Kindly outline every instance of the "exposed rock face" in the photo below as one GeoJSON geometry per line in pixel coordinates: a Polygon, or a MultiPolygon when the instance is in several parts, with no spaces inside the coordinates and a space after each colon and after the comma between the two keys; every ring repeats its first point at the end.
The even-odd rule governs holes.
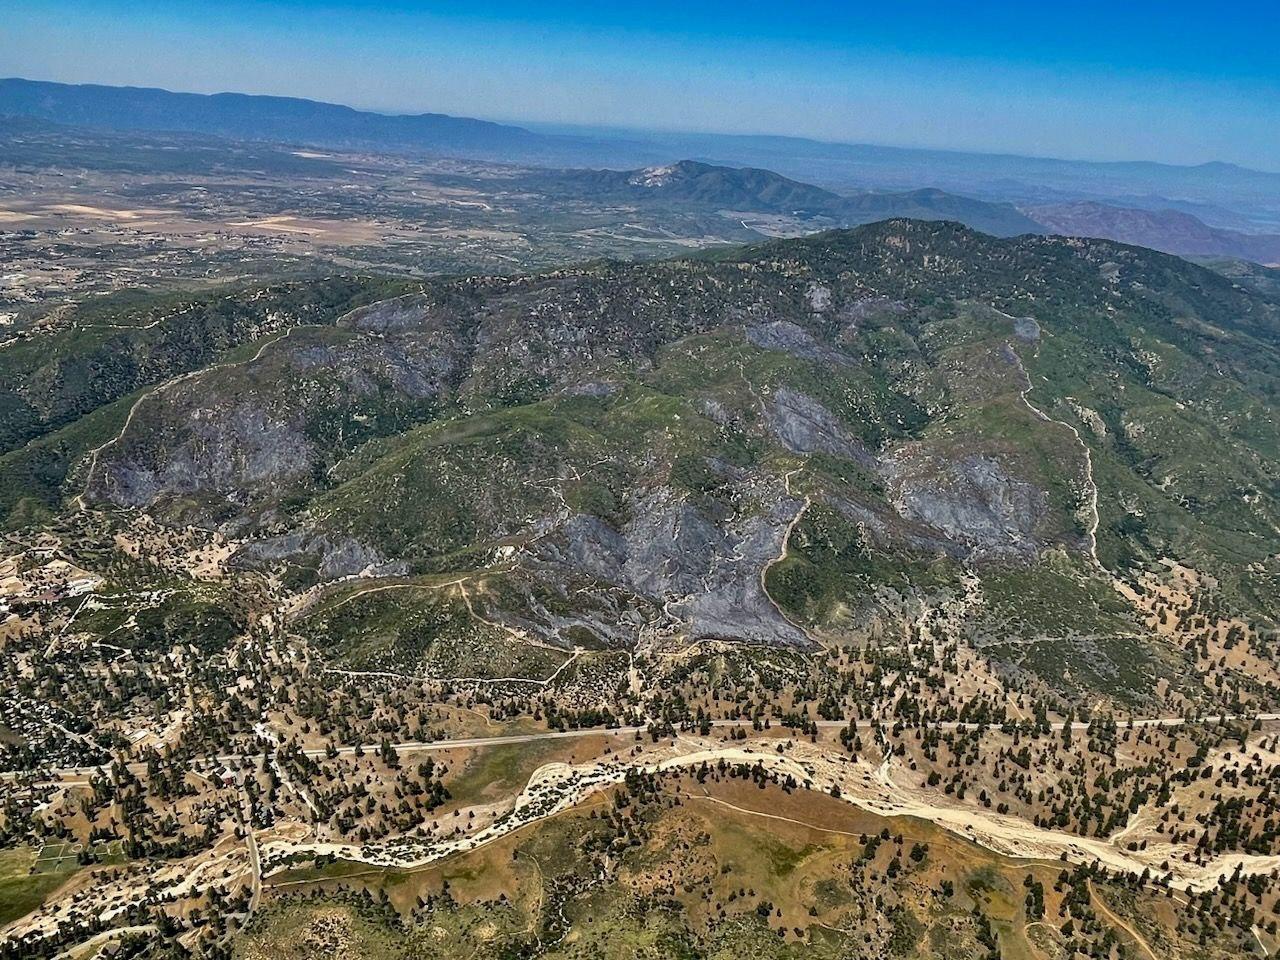
{"type": "Polygon", "coordinates": [[[714,523],[689,503],[680,499],[664,489],[648,495],[634,507],[634,518],[619,531],[598,518],[578,515],[565,524],[566,558],[599,580],[624,586],[663,607],[692,638],[706,637],[795,645],[808,644],[806,636],[780,614],[762,587],[765,568],[781,554],[787,526],[800,508],[799,501],[782,497],[764,514],[746,516],[724,527],[714,523]]]}
{"type": "Polygon", "coordinates": [[[1039,324],[1034,318],[1028,317],[1019,317],[1014,319],[1013,325],[1015,335],[1020,339],[1029,342],[1035,342],[1039,340],[1041,336],[1041,329],[1039,324]]]}
{"type": "Polygon", "coordinates": [[[746,328],[747,339],[752,344],[763,349],[779,351],[806,359],[815,360],[833,352],[821,345],[811,333],[798,325],[787,321],[773,321],[763,324],[753,325],[746,328]]]}
{"type": "Polygon", "coordinates": [[[819,452],[850,459],[867,466],[875,465],[875,459],[858,441],[851,437],[847,429],[833,413],[811,397],[788,388],[780,388],[775,393],[766,411],[767,422],[771,431],[788,450],[801,454],[819,452]]]}
{"type": "Polygon", "coordinates": [[[668,611],[686,621],[691,636],[788,645],[805,645],[809,642],[803,631],[784,618],[763,589],[762,578],[769,564],[782,554],[787,528],[801,506],[799,501],[784,497],[766,515],[750,517],[730,529],[727,538],[733,552],[717,552],[697,592],[668,606],[668,611]]]}
{"type": "Polygon", "coordinates": [[[1091,408],[1081,405],[1072,398],[1068,398],[1067,403],[1075,414],[1098,439],[1105,439],[1108,435],[1108,429],[1106,423],[1098,412],[1091,408]]]}
{"type": "Polygon", "coordinates": [[[829,286],[818,283],[811,283],[806,290],[806,299],[810,309],[817,313],[822,313],[830,309],[832,302],[832,292],[829,286]]]}
{"type": "Polygon", "coordinates": [[[184,407],[181,420],[165,424],[162,445],[134,445],[126,441],[112,448],[90,480],[90,496],[124,506],[141,507],[150,505],[161,495],[182,497],[206,492],[234,498],[237,492],[248,488],[268,486],[310,471],[315,448],[300,432],[299,424],[276,419],[246,402],[225,407],[184,407]]]}
{"type": "Polygon", "coordinates": [[[1047,510],[1046,495],[1031,484],[1009,474],[999,461],[991,457],[973,455],[954,460],[941,459],[913,450],[896,459],[892,466],[892,502],[903,517],[932,527],[952,542],[963,546],[973,559],[1033,559],[1041,548],[1036,529],[1047,510]]]}
{"type": "Polygon", "coordinates": [[[244,545],[237,554],[235,560],[236,565],[243,568],[253,568],[283,561],[293,561],[305,556],[311,558],[317,568],[321,579],[330,580],[359,575],[378,576],[400,575],[409,572],[408,564],[401,560],[389,560],[378,551],[350,536],[336,541],[326,537],[313,537],[299,529],[285,534],[257,539],[244,545]]]}

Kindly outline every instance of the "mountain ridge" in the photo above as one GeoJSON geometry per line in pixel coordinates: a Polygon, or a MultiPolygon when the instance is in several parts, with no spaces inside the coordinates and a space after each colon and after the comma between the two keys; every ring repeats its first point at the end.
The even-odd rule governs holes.
{"type": "Polygon", "coordinates": [[[886,219],[905,218],[960,221],[969,227],[1001,237],[1043,231],[1043,227],[1011,205],[973,199],[930,187],[901,192],[864,192],[841,194],[761,168],[728,166],[687,159],[672,163],[630,170],[566,170],[535,174],[527,180],[540,188],[558,187],[582,198],[661,199],[704,203],[730,211],[763,212],[826,218],[829,226],[849,227],[886,219]]]}
{"type": "Polygon", "coordinates": [[[1075,203],[1026,207],[1022,211],[1038,222],[1049,232],[1075,236],[1097,236],[1184,256],[1237,258],[1265,265],[1280,264],[1280,235],[1250,234],[1210,226],[1191,214],[1174,210],[1152,211],[1085,201],[1075,203]]]}
{"type": "Polygon", "coordinates": [[[638,183],[648,181],[652,195],[752,211],[828,217],[831,226],[848,226],[899,216],[956,220],[1000,236],[1042,231],[1105,236],[1188,256],[1239,258],[1266,264],[1280,260],[1280,239],[1260,233],[1280,217],[1280,176],[1220,162],[1185,167],[1133,161],[1079,166],[1074,161],[841,144],[810,144],[814,166],[781,151],[792,139],[679,135],[648,140],[586,139],[446,114],[382,114],[314,100],[234,93],[190,94],[143,87],[77,86],[12,78],[0,81],[0,113],[105,130],[142,129],[314,146],[411,151],[528,163],[543,169],[573,168],[529,177],[538,186],[556,186],[585,198],[639,199],[638,183]],[[1126,201],[1154,183],[1110,183],[1119,170],[1174,178],[1180,185],[1165,192],[1184,196],[1183,208],[1201,206],[1217,220],[1253,227],[1254,233],[1236,232],[1187,219],[1193,213],[1164,210],[1158,194],[1138,205],[1126,201]],[[1076,168],[1092,170],[1102,180],[1042,187],[1024,178],[1046,176],[1046,186],[1076,168]],[[1229,206],[1215,206],[1201,188],[1219,181],[1229,186],[1229,206]],[[858,176],[838,175],[829,164],[849,162],[858,176]],[[651,177],[654,170],[669,171],[671,182],[659,188],[651,177]],[[758,142],[769,149],[729,149],[723,146],[758,142]],[[583,169],[583,161],[603,161],[603,168],[583,169]],[[668,160],[675,149],[691,159],[668,160]]]}
{"type": "MultiPolygon", "coordinates": [[[[13,77],[0,79],[0,113],[31,110],[31,96],[36,91],[68,101],[89,91],[115,97],[122,91],[166,98],[191,98],[192,105],[203,98],[226,96],[304,104],[390,121],[415,117],[442,118],[514,132],[550,155],[560,151],[559,160],[573,166],[569,152],[575,148],[587,152],[578,159],[610,157],[609,167],[619,168],[639,164],[670,162],[672,155],[696,156],[709,162],[756,166],[770,156],[787,155],[848,162],[870,174],[873,167],[885,165],[904,169],[914,166],[947,163],[992,165],[987,180],[1024,175],[1029,169],[1088,169],[1098,173],[1127,171],[1183,179],[1228,173],[1245,185],[1280,190],[1280,173],[1219,161],[1185,165],[1143,160],[1086,161],[1003,153],[976,153],[960,150],[874,145],[775,135],[670,133],[583,125],[531,124],[527,127],[437,113],[382,113],[306,98],[236,93],[208,94],[186,93],[151,87],[122,87],[98,84],[72,84],[13,77]]],[[[56,120],[54,101],[36,115],[56,120]]],[[[109,123],[99,116],[100,125],[127,127],[120,117],[109,123]]],[[[782,171],[789,176],[815,176],[798,169],[782,171]]],[[[866,185],[893,187],[895,182],[891,180],[866,185]]],[[[174,130],[193,129],[179,125],[174,130]]],[[[255,139],[272,139],[264,134],[255,139]]]]}
{"type": "Polygon", "coordinates": [[[0,80],[0,113],[8,113],[65,123],[118,129],[127,128],[174,132],[191,132],[257,139],[339,144],[384,142],[389,145],[490,149],[536,144],[544,138],[520,127],[438,113],[382,114],[317,100],[227,92],[214,94],[177,93],[159,88],[110,86],[94,84],[69,85],[10,78],[0,80]]]}
{"type": "MultiPolygon", "coordinates": [[[[802,646],[857,617],[894,616],[862,592],[882,582],[911,597],[974,570],[988,590],[1044,598],[1074,582],[1080,616],[1107,635],[1132,631],[1111,610],[1109,579],[1171,556],[1215,575],[1233,602],[1275,619],[1273,550],[1264,525],[1280,516],[1271,451],[1280,444],[1265,398],[1280,385],[1280,306],[1176,257],[1105,241],[1042,237],[994,238],[951,223],[897,220],[679,260],[594,264],[532,276],[431,280],[419,292],[358,308],[324,325],[299,326],[252,357],[152,389],[81,472],[85,504],[218,531],[236,544],[236,563],[304,591],[349,577],[423,577],[499,567],[485,616],[567,649],[583,629],[605,646],[633,644],[642,625],[662,622],[696,637],[802,646]]],[[[56,385],[59,365],[33,355],[36,366],[13,382],[56,385]]],[[[8,405],[48,403],[29,387],[8,405]]],[[[1028,625],[1043,616],[1016,602],[1028,625]]],[[[1086,683],[1112,688],[1105,671],[1086,683]]],[[[1133,638],[1114,641],[1136,657],[1133,638]]]]}

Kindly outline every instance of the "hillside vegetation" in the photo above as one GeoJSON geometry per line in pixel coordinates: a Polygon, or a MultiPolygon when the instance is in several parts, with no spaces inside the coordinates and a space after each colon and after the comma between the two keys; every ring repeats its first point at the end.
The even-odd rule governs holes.
{"type": "MultiPolygon", "coordinates": [[[[903,605],[950,598],[973,609],[964,629],[1054,685],[1066,683],[1059,659],[1016,657],[1018,640],[1060,636],[1059,651],[1088,649],[1097,669],[1081,683],[1124,697],[1140,696],[1154,677],[1178,675],[1181,654],[1147,635],[1109,584],[1175,560],[1214,577],[1227,604],[1268,624],[1277,616],[1280,431],[1273,411],[1280,373],[1277,304],[1182,260],[1102,241],[989,237],[949,223],[894,221],[675,262],[593,265],[531,277],[436,281],[419,292],[348,311],[371,287],[338,284],[298,293],[285,321],[261,303],[185,313],[151,328],[67,333],[56,347],[6,357],[20,366],[7,469],[46,469],[33,494],[48,505],[53,488],[100,505],[144,510],[169,522],[215,528],[235,539],[241,567],[275,570],[299,588],[341,576],[438,574],[503,566],[489,601],[492,618],[569,648],[570,637],[629,647],[657,624],[697,637],[805,646],[899,616],[903,605]],[[235,338],[263,345],[147,394],[137,387],[200,365],[235,338]],[[261,316],[290,335],[264,344],[261,316]],[[74,484],[57,485],[93,443],[74,484]],[[79,370],[119,370],[90,380],[79,370]]],[[[10,523],[23,523],[27,501],[10,495],[10,523]]]]}

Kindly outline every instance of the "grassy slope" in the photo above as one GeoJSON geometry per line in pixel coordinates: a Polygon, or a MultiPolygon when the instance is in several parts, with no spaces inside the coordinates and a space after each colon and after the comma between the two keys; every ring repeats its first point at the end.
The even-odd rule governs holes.
{"type": "MultiPolygon", "coordinates": [[[[273,960],[305,956],[317,928],[333,930],[359,956],[436,958],[515,954],[561,958],[611,957],[787,958],[871,955],[890,957],[982,957],[977,916],[989,923],[1003,957],[1031,959],[1060,943],[1062,894],[1055,883],[1063,864],[1008,860],[926,823],[905,819],[884,820],[821,794],[759,787],[747,780],[699,783],[689,778],[680,804],[649,801],[630,808],[631,828],[621,831],[608,818],[613,798],[595,798],[580,807],[482,848],[421,869],[376,871],[356,877],[349,865],[335,863],[319,873],[303,865],[274,879],[291,886],[267,893],[265,911],[236,942],[236,955],[273,960]],[[1028,916],[1024,882],[1029,876],[1044,884],[1048,925],[1028,916]],[[595,860],[608,848],[615,873],[601,882],[595,860]],[[890,836],[869,851],[866,841],[884,831],[890,836]],[[916,843],[924,849],[919,859],[909,855],[916,843]]],[[[1110,903],[1147,918],[1148,938],[1167,947],[1169,957],[1227,958],[1235,948],[1226,936],[1200,947],[1177,936],[1159,894],[1130,892],[1098,880],[1110,903]]]]}
{"type": "Polygon", "coordinates": [[[70,865],[56,870],[31,872],[37,856],[36,850],[25,847],[0,851],[0,928],[24,916],[37,908],[78,869],[72,860],[70,865]]]}

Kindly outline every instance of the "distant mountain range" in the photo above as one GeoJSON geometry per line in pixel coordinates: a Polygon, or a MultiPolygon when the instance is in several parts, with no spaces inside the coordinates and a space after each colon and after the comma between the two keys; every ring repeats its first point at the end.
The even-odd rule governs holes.
{"type": "Polygon", "coordinates": [[[1236,258],[1263,264],[1280,264],[1280,235],[1258,235],[1211,227],[1192,215],[1174,210],[1155,211],[1118,207],[1088,201],[1075,203],[1029,207],[1024,211],[1053,234],[1105,238],[1186,256],[1236,258]]]}
{"type": "Polygon", "coordinates": [[[595,199],[628,200],[643,203],[658,200],[707,204],[724,210],[828,218],[832,225],[851,226],[894,218],[955,221],[996,236],[1044,232],[1042,226],[1009,204],[977,200],[930,188],[903,192],[862,192],[849,197],[763,169],[730,167],[683,159],[677,163],[626,171],[600,170],[567,170],[532,174],[532,180],[539,190],[595,199]]]}
{"type": "Polygon", "coordinates": [[[834,225],[851,226],[894,218],[954,221],[996,236],[1042,233],[1110,239],[1184,256],[1240,259],[1265,264],[1280,262],[1280,236],[1244,233],[1210,226],[1190,214],[1172,210],[1149,210],[1085,201],[1024,207],[967,197],[934,188],[905,191],[867,191],[848,196],[759,168],[738,168],[685,160],[670,164],[633,170],[561,170],[530,173],[529,185],[547,194],[586,199],[701,203],[729,210],[829,219],[834,225]]]}
{"type": "Polygon", "coordinates": [[[1091,200],[1150,209],[1195,211],[1216,226],[1280,233],[1280,175],[1222,163],[1182,166],[1148,162],[1095,162],[825,142],[793,137],[674,133],[586,127],[515,126],[441,114],[389,115],[303,99],[235,94],[195,95],[161,90],[0,79],[0,113],[108,129],[206,133],[241,139],[435,153],[554,167],[603,167],[622,170],[666,164],[685,156],[716,165],[762,168],[837,191],[906,191],[928,186],[989,201],[1033,205],[1091,200]]]}
{"type": "Polygon", "coordinates": [[[389,115],[304,99],[236,94],[198,95],[161,90],[0,79],[0,115],[99,129],[201,134],[238,140],[428,153],[501,161],[538,167],[524,178],[549,195],[597,199],[699,203],[725,210],[817,218],[833,226],[850,226],[893,218],[955,221],[996,236],[1049,233],[1111,239],[1185,256],[1280,264],[1280,175],[1216,163],[1185,168],[1155,163],[1099,163],[824,143],[794,138],[624,132],[604,130],[544,131],[443,114],[389,115]],[[669,161],[673,151],[723,159],[669,161]],[[767,158],[774,170],[741,165],[745,160],[767,158]],[[806,182],[796,176],[811,177],[838,189],[806,182]]]}
{"type": "Polygon", "coordinates": [[[927,185],[955,193],[1019,205],[1092,200],[1151,209],[1183,209],[1225,227],[1280,233],[1280,173],[1253,170],[1222,162],[1188,166],[1148,162],[1098,162],[823,142],[787,137],[738,136],[717,134],[646,134],[636,131],[616,131],[640,143],[663,147],[670,156],[691,156],[711,163],[762,167],[834,190],[867,189],[899,191],[927,185]]]}
{"type": "Polygon", "coordinates": [[[869,192],[845,199],[843,207],[850,222],[857,224],[895,218],[954,221],[995,236],[1012,236],[1022,234],[1044,232],[1040,225],[1010,204],[985,201],[958,195],[934,188],[926,188],[898,193],[869,192]]]}
{"type": "Polygon", "coordinates": [[[159,89],[49,83],[17,79],[0,79],[0,114],[33,117],[59,123],[98,128],[200,133],[244,140],[266,140],[336,146],[371,145],[399,149],[412,148],[448,152],[507,152],[533,149],[548,137],[518,127],[433,113],[394,116],[356,110],[346,106],[294,98],[225,93],[206,95],[171,92],[159,89]]]}
{"type": "Polygon", "coordinates": [[[714,165],[692,160],[682,160],[674,163],[630,170],[583,170],[571,169],[533,174],[540,189],[596,199],[645,201],[657,199],[672,201],[704,203],[727,209],[818,215],[829,213],[843,202],[844,198],[829,190],[788,178],[769,170],[714,165]]]}

